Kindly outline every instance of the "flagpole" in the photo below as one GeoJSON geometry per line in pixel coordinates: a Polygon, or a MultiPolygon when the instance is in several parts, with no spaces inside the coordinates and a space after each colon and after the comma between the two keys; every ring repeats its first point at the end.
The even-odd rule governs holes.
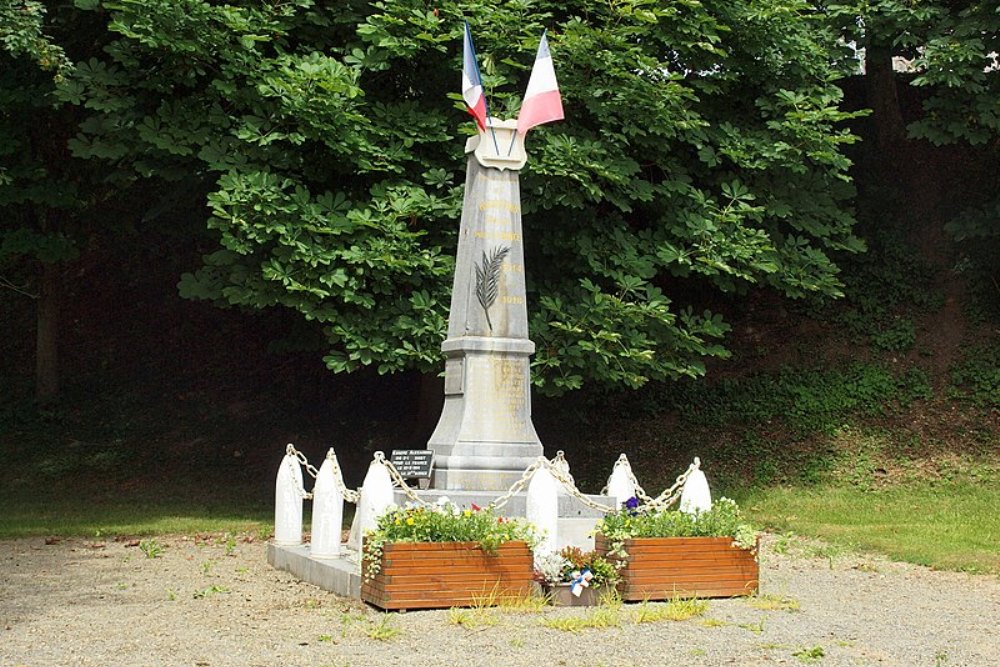
{"type": "MultiPolygon", "coordinates": [[[[490,130],[497,155],[499,156],[499,149],[498,142],[496,137],[495,130],[490,122],[491,116],[490,116],[488,99],[486,95],[485,87],[483,87],[483,96],[487,120],[487,125],[490,130]]],[[[471,37],[471,29],[467,20],[465,22],[466,31],[469,36],[470,48],[472,51],[473,58],[472,58],[476,71],[477,78],[482,82],[481,74],[478,63],[478,59],[475,54],[475,49],[471,37]]]]}

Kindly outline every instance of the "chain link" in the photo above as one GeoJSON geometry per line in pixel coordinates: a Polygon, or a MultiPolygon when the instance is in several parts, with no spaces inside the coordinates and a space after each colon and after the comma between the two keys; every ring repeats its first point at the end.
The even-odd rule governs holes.
{"type": "Polygon", "coordinates": [[[301,474],[301,470],[295,468],[296,462],[291,459],[285,459],[285,461],[289,467],[291,475],[296,487],[296,490],[302,499],[313,499],[313,494],[306,491],[300,481],[301,474]]]}
{"type": "Polygon", "coordinates": [[[586,506],[604,513],[610,513],[616,511],[615,506],[610,506],[595,502],[582,493],[576,486],[572,476],[567,474],[562,462],[561,463],[558,455],[552,462],[543,460],[545,465],[556,480],[560,482],[570,495],[586,506]]]}
{"type": "Polygon", "coordinates": [[[675,482],[670,488],[666,489],[655,498],[647,501],[640,511],[665,510],[674,504],[679,501],[685,483],[690,475],[696,470],[700,469],[700,459],[695,457],[694,462],[689,466],[687,470],[676,478],[675,482]]]}
{"type": "Polygon", "coordinates": [[[341,470],[333,448],[329,448],[327,455],[327,459],[331,460],[334,479],[337,487],[345,501],[356,504],[360,501],[360,491],[349,489],[344,482],[341,470]]]}
{"type": "MultiPolygon", "coordinates": [[[[327,458],[331,458],[333,463],[333,472],[335,483],[345,501],[355,504],[359,503],[360,493],[347,487],[343,479],[342,472],[332,448],[327,452],[327,458]]],[[[286,448],[286,453],[296,458],[299,462],[314,479],[318,477],[318,470],[308,462],[307,458],[302,453],[297,450],[293,444],[289,443],[286,448]]],[[[305,490],[300,488],[300,492],[304,494],[303,497],[309,499],[313,499],[313,494],[305,492],[305,490]]]]}
{"type": "Polygon", "coordinates": [[[383,452],[377,451],[374,456],[374,461],[383,464],[387,469],[394,486],[398,486],[410,501],[420,506],[426,506],[428,503],[421,499],[408,484],[391,461],[386,459],[383,452]]]}
{"type": "Polygon", "coordinates": [[[302,453],[298,451],[292,443],[289,443],[286,448],[286,453],[295,457],[305,468],[312,478],[316,478],[318,474],[318,470],[308,462],[307,458],[302,453]]]}
{"type": "MultiPolygon", "coordinates": [[[[535,472],[542,467],[546,468],[570,495],[586,507],[605,513],[615,512],[618,508],[593,501],[578,489],[572,476],[568,470],[568,463],[563,452],[559,451],[551,461],[541,456],[524,470],[521,477],[502,495],[487,505],[487,509],[500,510],[515,496],[525,490],[535,472]]],[[[677,477],[673,485],[654,498],[650,497],[640,485],[630,466],[627,470],[630,479],[636,490],[636,495],[644,504],[637,509],[645,512],[669,508],[679,500],[683,487],[691,473],[700,468],[700,460],[696,457],[686,471],[677,477]]],[[[377,450],[373,461],[386,466],[394,487],[398,487],[410,501],[419,506],[429,505],[406,482],[391,461],[386,459],[383,452],[377,450]]],[[[346,487],[332,448],[326,456],[334,458],[334,479],[346,502],[359,503],[360,493],[346,487]]],[[[318,476],[318,470],[309,464],[305,456],[289,443],[285,452],[300,462],[314,479],[318,476]]],[[[310,499],[314,496],[297,483],[297,489],[303,498],[310,499]]],[[[600,495],[606,492],[606,486],[600,495]]]]}

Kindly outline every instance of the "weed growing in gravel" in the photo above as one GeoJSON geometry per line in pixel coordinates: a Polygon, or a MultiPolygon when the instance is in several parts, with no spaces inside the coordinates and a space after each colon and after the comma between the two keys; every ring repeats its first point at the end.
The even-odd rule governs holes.
{"type": "Polygon", "coordinates": [[[621,612],[622,606],[620,602],[613,601],[592,608],[582,615],[567,615],[550,618],[543,618],[540,623],[543,627],[570,632],[578,632],[584,629],[599,628],[620,627],[622,623],[621,612]]]}
{"type": "Polygon", "coordinates": [[[501,598],[497,603],[498,609],[505,613],[524,614],[540,613],[544,611],[548,608],[549,601],[545,595],[528,595],[521,597],[501,598]]]}
{"type": "Polygon", "coordinates": [[[215,560],[207,560],[200,565],[204,575],[208,576],[211,572],[211,571],[215,564],[215,560]]]}
{"type": "Polygon", "coordinates": [[[632,621],[636,624],[658,622],[663,620],[682,621],[704,614],[708,608],[708,602],[696,598],[688,599],[675,598],[665,604],[651,604],[647,601],[643,601],[632,610],[632,621]]]}
{"type": "Polygon", "coordinates": [[[172,589],[166,587],[167,601],[177,601],[177,592],[172,589]]]}
{"type": "Polygon", "coordinates": [[[730,624],[719,619],[711,618],[707,618],[700,621],[702,626],[710,628],[724,627],[730,624]]]}
{"type": "Polygon", "coordinates": [[[795,533],[789,531],[784,533],[779,536],[770,549],[775,553],[781,555],[786,555],[789,553],[792,542],[795,536],[795,533]]]}
{"type": "Polygon", "coordinates": [[[763,611],[797,611],[801,608],[799,601],[790,597],[771,594],[764,594],[751,597],[747,600],[750,606],[763,611]]]}
{"type": "Polygon", "coordinates": [[[800,662],[807,663],[812,663],[817,662],[825,656],[825,652],[822,646],[818,645],[810,648],[803,648],[792,653],[792,656],[797,658],[800,662]]]}
{"type": "Polygon", "coordinates": [[[496,614],[492,609],[484,607],[474,607],[469,609],[457,608],[453,608],[449,609],[448,617],[449,623],[469,629],[498,625],[499,619],[496,614]]]}
{"type": "Polygon", "coordinates": [[[396,626],[392,616],[387,613],[379,614],[378,620],[370,620],[365,630],[365,634],[371,639],[379,641],[387,641],[394,638],[400,634],[400,629],[396,626]]]}
{"type": "Polygon", "coordinates": [[[792,648],[788,644],[776,643],[770,642],[772,643],[763,643],[757,646],[759,649],[764,650],[787,649],[792,648]]]}
{"type": "Polygon", "coordinates": [[[216,585],[213,585],[194,592],[193,597],[196,599],[204,599],[218,593],[228,593],[229,589],[225,587],[216,585]]]}
{"type": "Polygon", "coordinates": [[[317,637],[317,641],[322,642],[329,642],[333,639],[332,635],[328,634],[324,634],[317,637]]]}
{"type": "Polygon", "coordinates": [[[764,629],[765,619],[761,618],[758,623],[751,623],[739,624],[738,627],[748,630],[756,634],[761,634],[764,629]]]}
{"type": "Polygon", "coordinates": [[[946,652],[942,651],[935,652],[935,667],[944,667],[948,661],[948,657],[946,652]]]}
{"type": "Polygon", "coordinates": [[[164,547],[158,543],[156,539],[142,540],[138,546],[147,559],[152,559],[157,558],[162,555],[164,551],[164,547]]]}

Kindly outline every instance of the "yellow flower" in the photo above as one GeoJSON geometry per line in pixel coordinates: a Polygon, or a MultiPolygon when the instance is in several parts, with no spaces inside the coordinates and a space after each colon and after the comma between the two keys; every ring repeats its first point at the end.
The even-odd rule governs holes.
{"type": "Polygon", "coordinates": [[[396,525],[400,525],[401,523],[401,521],[399,517],[397,517],[394,522],[396,525]]]}
{"type": "Polygon", "coordinates": [[[463,515],[466,517],[468,517],[472,515],[472,514],[471,510],[467,509],[463,511],[463,515]]]}
{"type": "Polygon", "coordinates": [[[406,524],[410,526],[414,525],[414,520],[412,517],[408,517],[406,520],[406,524]]]}

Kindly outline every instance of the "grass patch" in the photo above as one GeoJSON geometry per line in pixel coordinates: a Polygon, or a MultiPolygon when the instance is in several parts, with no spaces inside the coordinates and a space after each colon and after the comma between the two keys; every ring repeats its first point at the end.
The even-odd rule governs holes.
{"type": "Polygon", "coordinates": [[[986,573],[1000,573],[1000,554],[995,547],[1000,541],[1000,486],[988,484],[980,485],[958,481],[942,483],[915,483],[874,491],[826,485],[808,488],[783,487],[754,490],[743,502],[751,519],[781,531],[794,529],[797,533],[819,537],[836,545],[884,553],[894,559],[944,569],[986,573]]]}
{"type": "Polygon", "coordinates": [[[270,535],[273,530],[273,507],[258,501],[242,501],[234,490],[232,498],[204,499],[204,493],[192,492],[181,498],[176,491],[172,495],[160,494],[154,489],[149,489],[141,495],[126,493],[112,497],[92,497],[55,494],[0,492],[0,539],[45,536],[79,536],[96,537],[120,535],[149,536],[172,534],[217,533],[270,535]]]}
{"type": "Polygon", "coordinates": [[[708,602],[694,598],[688,599],[675,598],[663,604],[651,604],[647,601],[643,601],[632,610],[632,621],[637,624],[656,622],[665,620],[676,621],[683,621],[694,617],[703,615],[708,609],[708,602]]]}
{"type": "Polygon", "coordinates": [[[609,603],[600,605],[592,608],[583,614],[563,615],[541,619],[540,624],[544,627],[567,632],[577,632],[587,629],[596,629],[618,627],[622,626],[622,604],[616,600],[609,603]]]}
{"type": "Polygon", "coordinates": [[[370,620],[364,628],[364,633],[371,639],[379,641],[388,641],[398,636],[401,631],[395,624],[393,617],[387,613],[378,614],[378,620],[370,620]]]}
{"type": "Polygon", "coordinates": [[[770,594],[752,596],[748,600],[748,604],[753,608],[765,611],[797,611],[801,608],[799,601],[789,597],[770,594]]]}

